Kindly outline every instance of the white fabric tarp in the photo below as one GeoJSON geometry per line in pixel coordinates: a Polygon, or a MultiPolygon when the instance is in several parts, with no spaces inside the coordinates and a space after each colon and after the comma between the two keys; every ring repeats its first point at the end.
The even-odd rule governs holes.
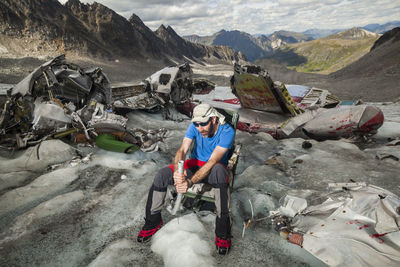
{"type": "Polygon", "coordinates": [[[295,217],[292,223],[295,231],[304,233],[303,240],[303,248],[330,266],[400,266],[400,198],[388,191],[374,186],[362,186],[353,189],[348,187],[349,197],[330,198],[320,205],[308,207],[295,217]]]}

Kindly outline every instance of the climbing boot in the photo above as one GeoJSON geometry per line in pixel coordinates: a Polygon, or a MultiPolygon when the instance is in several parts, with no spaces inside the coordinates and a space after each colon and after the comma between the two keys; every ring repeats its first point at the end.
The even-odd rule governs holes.
{"type": "Polygon", "coordinates": [[[146,220],[146,222],[142,229],[139,233],[137,237],[137,242],[143,243],[149,241],[154,234],[162,227],[163,223],[162,219],[157,226],[151,225],[148,224],[146,220]]]}
{"type": "Polygon", "coordinates": [[[215,238],[215,242],[217,250],[220,255],[224,255],[228,253],[231,247],[232,241],[231,243],[231,238],[227,238],[227,239],[220,238],[216,236],[215,238]]]}

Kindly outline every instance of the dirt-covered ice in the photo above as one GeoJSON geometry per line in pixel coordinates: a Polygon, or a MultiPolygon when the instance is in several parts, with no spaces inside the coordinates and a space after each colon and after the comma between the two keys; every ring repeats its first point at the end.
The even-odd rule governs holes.
{"type": "Polygon", "coordinates": [[[362,150],[346,140],[317,142],[312,140],[310,149],[303,148],[304,139],[289,139],[277,141],[267,134],[251,134],[237,131],[236,141],[242,145],[231,204],[233,224],[233,248],[227,256],[218,255],[214,247],[214,215],[185,212],[178,219],[163,211],[164,226],[150,243],[142,244],[136,243],[136,236],[142,225],[147,192],[158,169],[170,163],[190,121],[177,122],[163,121],[161,115],[136,112],[128,114],[130,126],[148,129],[166,128],[169,132],[158,152],[148,153],[138,151],[133,154],[121,154],[94,148],[73,147],[59,141],[47,141],[36,147],[11,155],[2,154],[0,173],[0,266],[171,266],[289,266],[304,265],[319,266],[324,264],[303,249],[282,239],[267,219],[252,223],[243,234],[243,223],[252,216],[251,205],[256,218],[264,218],[279,207],[279,200],[288,193],[309,199],[311,203],[319,203],[326,193],[328,183],[354,181],[377,185],[400,196],[400,181],[399,146],[385,146],[392,133],[400,133],[400,123],[393,114],[398,114],[400,104],[389,104],[384,109],[386,120],[392,123],[389,128],[382,127],[381,141],[362,150]],[[86,156],[90,152],[94,153],[87,160],[81,161],[74,159],[77,155],[86,156]],[[384,153],[392,156],[380,157],[384,153]]]}

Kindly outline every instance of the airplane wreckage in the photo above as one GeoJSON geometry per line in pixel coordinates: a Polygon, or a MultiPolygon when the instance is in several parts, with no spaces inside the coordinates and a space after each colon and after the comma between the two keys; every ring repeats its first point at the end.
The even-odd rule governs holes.
{"type": "Polygon", "coordinates": [[[3,107],[0,114],[0,145],[4,147],[11,147],[22,148],[39,143],[43,140],[71,136],[74,142],[78,143],[95,141],[96,145],[107,150],[130,153],[140,149],[144,151],[156,150],[157,144],[164,136],[167,130],[163,129],[151,131],[127,128],[127,119],[118,112],[126,113],[125,106],[131,109],[144,109],[152,111],[168,106],[170,101],[176,103],[187,100],[191,92],[185,89],[192,86],[190,77],[191,71],[188,64],[184,64],[177,67],[168,68],[163,72],[158,72],[137,86],[112,88],[109,80],[100,68],[83,69],[76,65],[66,62],[65,56],[61,55],[45,63],[36,69],[29,75],[1,96],[0,103],[3,107]]]}
{"type": "MultiPolygon", "coordinates": [[[[188,63],[162,69],[144,80],[140,84],[111,86],[110,81],[100,68],[83,69],[74,64],[67,63],[63,55],[41,65],[19,83],[0,95],[0,147],[11,149],[19,149],[38,144],[44,140],[70,137],[74,143],[95,142],[98,147],[113,151],[131,153],[139,149],[146,151],[158,150],[157,143],[163,140],[166,129],[146,130],[127,127],[126,113],[137,109],[162,113],[167,120],[177,110],[189,116],[196,105],[200,103],[198,96],[210,95],[216,85],[204,79],[194,80],[188,63]]],[[[306,198],[287,195],[278,211],[271,211],[267,219],[271,219],[280,236],[292,243],[302,247],[321,260],[331,265],[341,265],[352,257],[346,249],[351,246],[353,255],[364,255],[352,258],[356,264],[389,262],[399,261],[398,244],[398,226],[400,222],[399,199],[386,190],[360,183],[345,184],[330,184],[329,199],[317,205],[308,205],[306,198]],[[362,204],[353,206],[351,199],[362,204]],[[323,242],[315,242],[315,238],[322,238],[323,242]],[[338,234],[345,224],[345,232],[338,234]],[[368,247],[368,255],[363,251],[368,247]],[[355,234],[354,229],[360,229],[355,234]]],[[[267,132],[277,139],[295,137],[311,138],[319,140],[372,135],[384,122],[383,112],[374,106],[362,105],[346,105],[326,90],[304,87],[287,88],[283,83],[272,81],[267,72],[257,66],[242,66],[235,64],[231,84],[232,94],[225,93],[223,98],[213,98],[208,102],[216,107],[239,113],[238,129],[250,132],[267,132]]],[[[246,227],[260,219],[252,216],[247,223],[246,227]]]]}
{"type": "MultiPolygon", "coordinates": [[[[170,114],[177,111],[190,116],[194,107],[200,102],[192,100],[194,95],[209,94],[216,85],[204,79],[192,80],[192,71],[188,63],[165,68],[155,73],[137,85],[121,85],[112,87],[109,80],[99,67],[83,69],[76,65],[66,62],[65,56],[61,55],[43,64],[4,94],[0,95],[0,145],[9,148],[22,148],[39,143],[43,140],[71,136],[74,142],[95,142],[99,147],[110,150],[129,153],[141,149],[147,152],[156,148],[156,144],[163,139],[166,129],[147,131],[140,129],[131,129],[126,127],[127,118],[123,116],[130,111],[139,109],[153,112],[162,110],[165,119],[171,118],[170,114]]],[[[251,132],[267,132],[277,139],[295,137],[311,138],[319,140],[344,137],[373,135],[383,123],[384,118],[381,110],[373,106],[363,105],[354,105],[348,106],[340,105],[341,101],[326,90],[311,88],[291,96],[283,83],[272,81],[267,72],[257,66],[243,66],[234,64],[234,74],[231,78],[231,89],[236,98],[224,99],[213,99],[210,104],[216,107],[238,112],[239,116],[238,129],[251,132]]]]}
{"type": "Polygon", "coordinates": [[[309,138],[318,140],[337,139],[342,137],[363,136],[373,135],[383,123],[384,119],[382,111],[376,107],[365,105],[345,105],[335,96],[326,90],[298,86],[289,92],[285,85],[279,81],[273,82],[266,71],[257,66],[241,66],[235,63],[234,74],[231,78],[231,89],[236,98],[226,99],[214,99],[212,105],[238,110],[240,118],[238,129],[251,132],[267,132],[277,139],[294,137],[309,138]]]}

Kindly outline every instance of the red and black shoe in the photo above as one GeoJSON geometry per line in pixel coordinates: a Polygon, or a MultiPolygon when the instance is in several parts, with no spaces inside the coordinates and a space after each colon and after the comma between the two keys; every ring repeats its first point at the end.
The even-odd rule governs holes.
{"type": "Polygon", "coordinates": [[[215,240],[215,242],[217,250],[219,254],[224,255],[228,253],[231,247],[231,245],[232,243],[230,238],[226,239],[218,238],[216,235],[215,240]]]}
{"type": "Polygon", "coordinates": [[[146,224],[139,233],[137,237],[137,242],[139,242],[141,243],[149,241],[152,236],[162,227],[163,223],[162,219],[159,224],[155,227],[146,227],[146,224]]]}

